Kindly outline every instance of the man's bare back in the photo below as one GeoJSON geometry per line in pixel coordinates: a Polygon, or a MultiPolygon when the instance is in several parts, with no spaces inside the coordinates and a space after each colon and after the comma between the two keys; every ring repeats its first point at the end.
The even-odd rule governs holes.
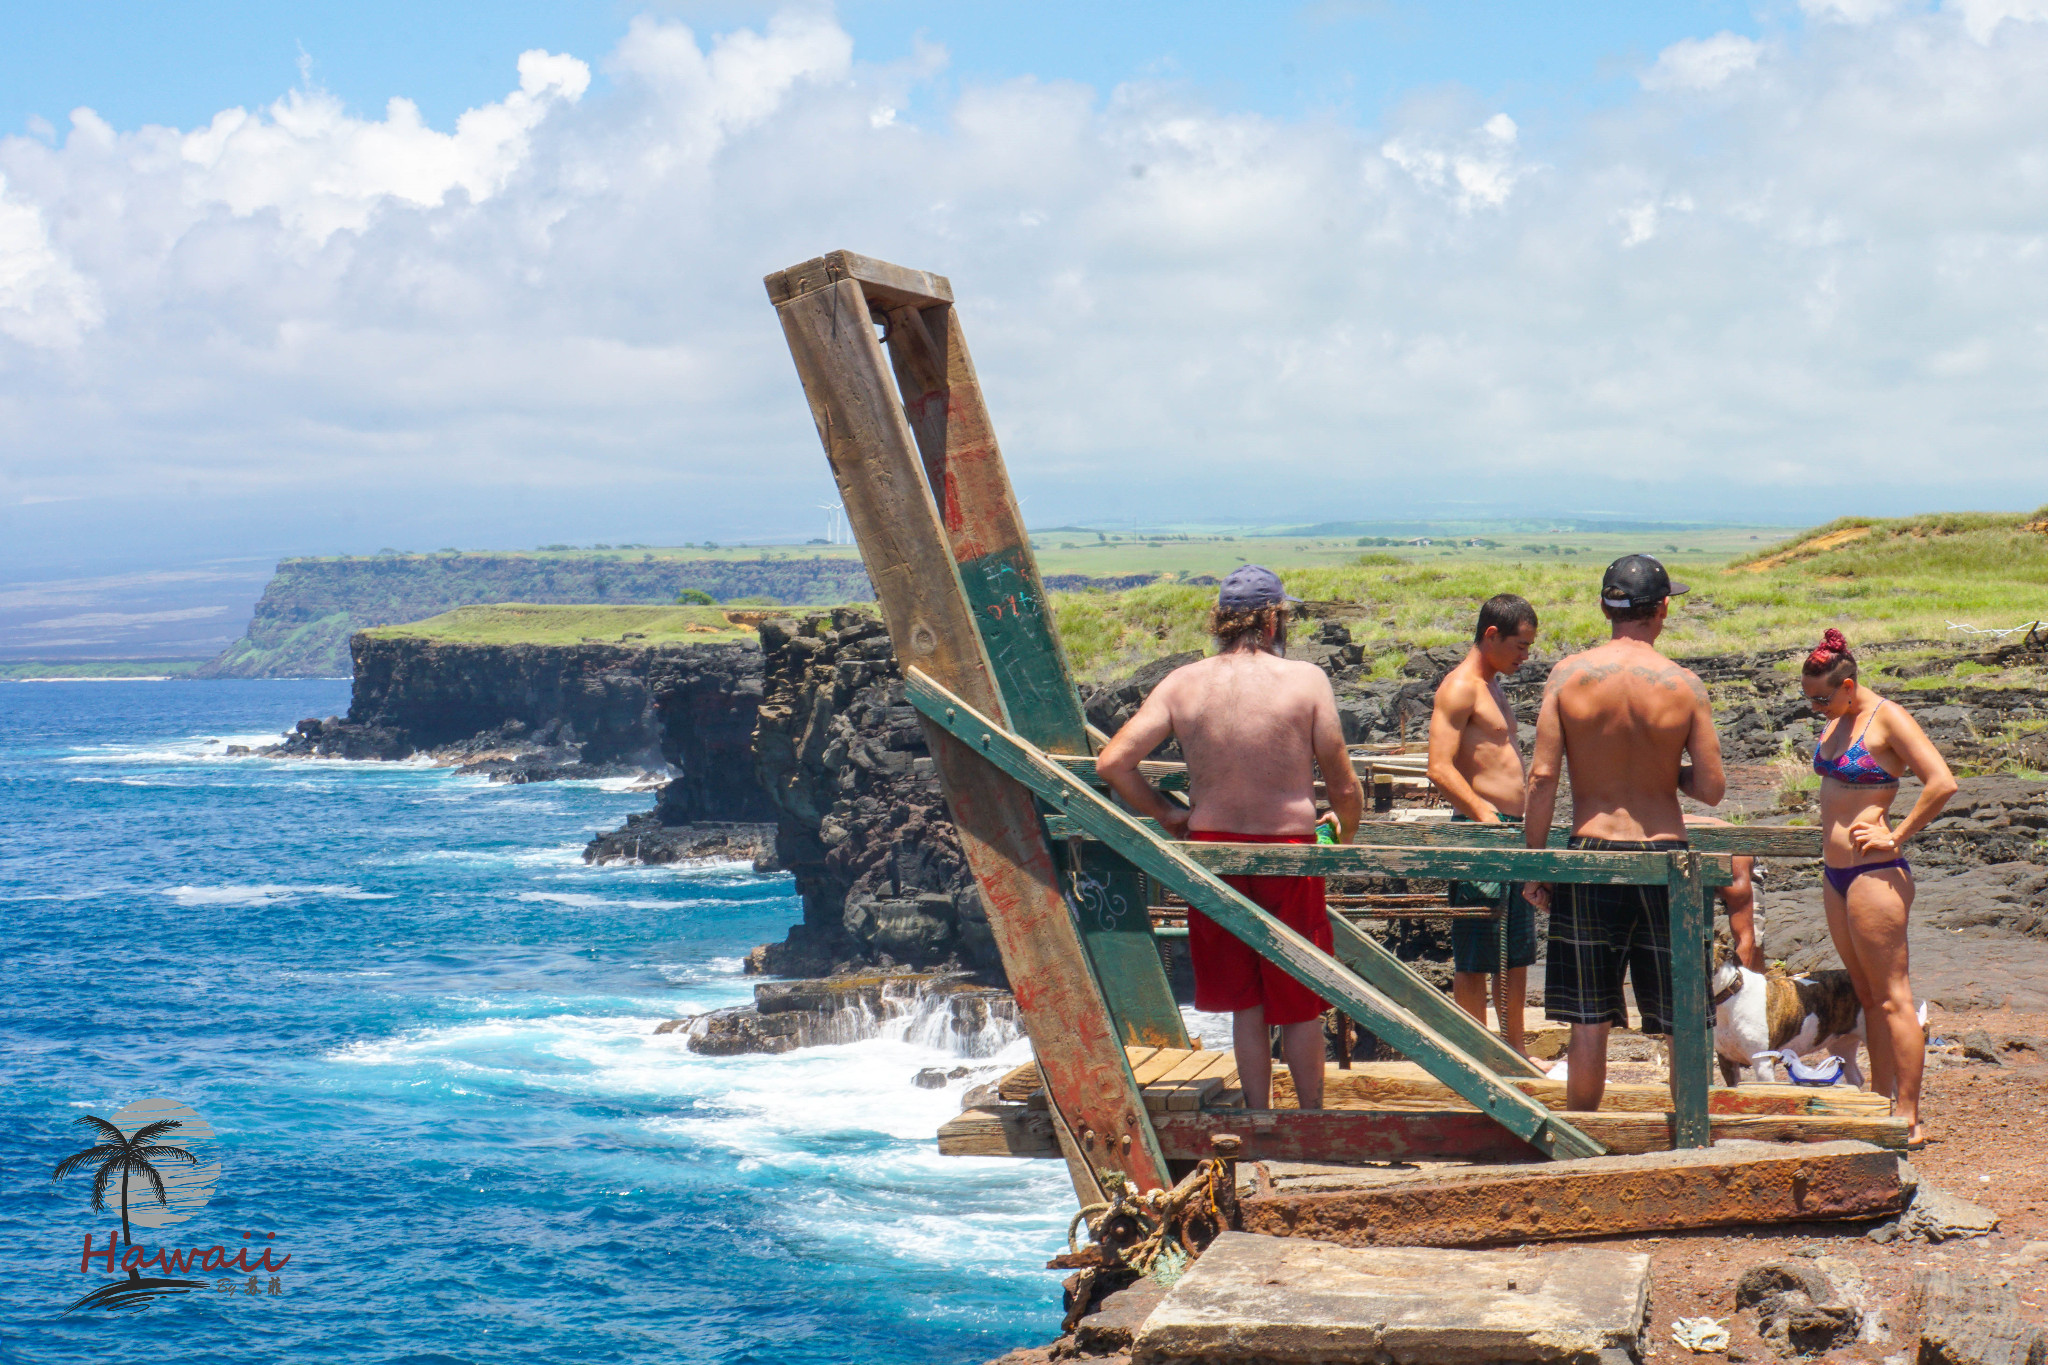
{"type": "Polygon", "coordinates": [[[1686,839],[1679,791],[1717,805],[1726,786],[1705,687],[1693,673],[1663,656],[1647,641],[1618,634],[1616,639],[1561,661],[1551,673],[1539,721],[1531,773],[1530,846],[1535,846],[1538,819],[1546,834],[1552,818],[1558,772],[1568,762],[1571,781],[1574,836],[1631,841],[1686,839]]]}
{"type": "MultiPolygon", "coordinates": [[[[1291,661],[1263,651],[1235,650],[1198,661],[1168,674],[1115,739],[1119,754],[1128,747],[1142,755],[1170,735],[1177,737],[1188,766],[1192,807],[1186,828],[1254,834],[1312,834],[1316,819],[1313,760],[1350,769],[1329,678],[1311,662],[1291,661]]],[[[1107,749],[1102,758],[1115,762],[1107,749]]]]}

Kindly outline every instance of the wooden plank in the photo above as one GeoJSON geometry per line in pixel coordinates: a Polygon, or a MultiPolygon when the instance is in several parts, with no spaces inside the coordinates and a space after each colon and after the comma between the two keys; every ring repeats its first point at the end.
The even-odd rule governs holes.
{"type": "MultiPolygon", "coordinates": [[[[1349,1071],[1329,1063],[1325,1077],[1325,1107],[1334,1110],[1418,1109],[1464,1109],[1467,1102],[1415,1063],[1407,1061],[1355,1062],[1349,1071]]],[[[1734,1088],[1717,1086],[1709,1089],[1708,1108],[1715,1115],[1884,1117],[1890,1113],[1886,1097],[1848,1086],[1821,1087],[1753,1084],[1734,1088]]],[[[1604,1092],[1601,1112],[1666,1113],[1672,1108],[1669,1086],[1659,1083],[1610,1082],[1604,1092]]],[[[1035,1062],[1025,1062],[998,1081],[998,1093],[1005,1102],[1022,1103],[1043,1085],[1035,1062]]],[[[1566,1104],[1566,1084],[1543,1077],[1515,1076],[1507,1082],[1556,1111],[1566,1104]]],[[[1210,1059],[1201,1076],[1220,1078],[1229,1089],[1237,1086],[1234,1054],[1220,1050],[1187,1054],[1210,1059]]],[[[1284,1108],[1294,1105],[1292,1077],[1284,1068],[1276,1068],[1272,1086],[1274,1105],[1284,1108]]],[[[1131,1048],[1127,1052],[1135,1075],[1156,1049],[1131,1048]]]]}
{"type": "Polygon", "coordinates": [[[1046,1112],[1028,1110],[1025,1106],[1004,1104],[963,1111],[938,1129],[938,1150],[940,1155],[1029,1158],[1057,1158],[1061,1155],[1052,1117],[1046,1112]]]}
{"type": "MultiPolygon", "coordinates": [[[[1181,853],[1179,847],[1157,839],[1075,777],[914,666],[907,669],[906,697],[917,710],[948,732],[971,737],[974,749],[1060,811],[1189,901],[1253,949],[1440,1078],[1470,1102],[1549,1155],[1595,1155],[1601,1149],[1575,1127],[1511,1087],[1400,1004],[1394,1002],[1181,853]]],[[[1530,859],[1556,856],[1539,852],[1522,855],[1530,859]]]]}
{"type": "Polygon", "coordinates": [[[906,305],[923,306],[952,302],[954,294],[946,277],[899,266],[840,249],[767,276],[765,282],[771,302],[779,306],[805,294],[822,290],[846,280],[859,282],[867,303],[884,309],[906,305]]]}
{"type": "Polygon", "coordinates": [[[1133,1067],[1133,1077],[1140,1087],[1150,1086],[1158,1083],[1160,1079],[1190,1058],[1201,1054],[1188,1050],[1161,1048],[1151,1053],[1142,1064],[1133,1067]]]}
{"type": "Polygon", "coordinates": [[[1225,1085],[1221,1076],[1204,1077],[1215,1064],[1217,1055],[1205,1052],[1189,1052],[1184,1058],[1144,1089],[1148,1108],[1155,1112],[1166,1110],[1185,1110],[1199,1108],[1203,1099],[1221,1092],[1225,1085]]]}
{"type": "MultiPolygon", "coordinates": [[[[1169,1160],[1199,1159],[1208,1152],[1211,1135],[1229,1133],[1245,1139],[1245,1159],[1337,1164],[1372,1161],[1509,1161],[1538,1159],[1532,1148],[1478,1112],[1434,1110],[1296,1110],[1238,1111],[1212,1110],[1156,1115],[1152,1123],[1169,1160]]],[[[1711,1132],[1715,1140],[1736,1139],[1772,1142],[1864,1141],[1889,1150],[1904,1150],[1906,1126],[1902,1119],[1874,1116],[1740,1116],[1714,1116],[1711,1132]]],[[[1601,1113],[1573,1114],[1576,1125],[1617,1155],[1672,1149],[1669,1115],[1601,1113]]]]}
{"type": "Polygon", "coordinates": [[[1713,920],[1700,879],[1701,854],[1692,853],[1672,859],[1667,881],[1673,989],[1671,1072],[1679,1146],[1702,1147],[1710,1144],[1707,1095],[1715,1065],[1709,966],[1713,920]]]}
{"type": "Polygon", "coordinates": [[[1244,1231],[1272,1236],[1306,1237],[1339,1244],[1453,1247],[1634,1235],[1769,1223],[1874,1219],[1896,1213],[1904,1199],[1896,1156],[1861,1143],[1834,1142],[1790,1147],[1747,1146],[1647,1153],[1541,1164],[1398,1171],[1379,1168],[1268,1173],[1262,1169],[1258,1192],[1240,1201],[1244,1231]]]}
{"type": "MultiPolygon", "coordinates": [[[[926,724],[927,739],[970,868],[974,873],[1024,1026],[1045,1066],[1048,1093],[1073,1130],[1090,1167],[1120,1169],[1142,1189],[1172,1185],[1125,1059],[1120,1040],[1067,906],[1037,807],[1028,793],[938,726],[926,724]]],[[[887,374],[861,285],[846,277],[777,305],[784,332],[898,655],[999,715],[1004,711],[908,428],[887,374]]]]}
{"type": "MultiPolygon", "coordinates": [[[[1090,753],[1087,723],[1060,639],[1048,612],[1043,587],[957,313],[951,306],[904,304],[887,309],[887,344],[902,402],[977,632],[1013,730],[1044,750],[1079,755],[1090,753]]],[[[1142,901],[1141,879],[1132,867],[1106,850],[1075,846],[1054,849],[1096,977],[1125,1041],[1185,1047],[1188,1040],[1142,901]]]]}
{"type": "MultiPolygon", "coordinates": [[[[1373,1109],[1395,1107],[1460,1108],[1465,1103],[1451,1090],[1410,1061],[1355,1062],[1349,1071],[1330,1063],[1325,1076],[1324,1107],[1332,1109],[1373,1109]]],[[[1711,1088],[1707,1105],[1714,1114],[1883,1116],[1890,1112],[1887,1098],[1847,1086],[1748,1085],[1711,1088]]],[[[1605,1089],[1600,1112],[1668,1112],[1672,1106],[1671,1092],[1665,1084],[1612,1082],[1605,1089]]],[[[1563,1110],[1567,1100],[1565,1082],[1544,1077],[1516,1076],[1507,1082],[1553,1109],[1563,1110]]],[[[1275,1106],[1291,1106],[1295,1100],[1291,1076],[1277,1070],[1272,1090],[1275,1106]]]]}
{"type": "Polygon", "coordinates": [[[1213,1062],[1216,1055],[1205,1051],[1188,1051],[1149,1083],[1154,1086],[1167,1087],[1191,1080],[1205,1072],[1213,1062]]]}
{"type": "MultiPolygon", "coordinates": [[[[1520,825],[1481,825],[1469,822],[1368,820],[1361,823],[1354,843],[1369,845],[1522,849],[1525,845],[1520,825]]],[[[1821,857],[1821,831],[1816,827],[1732,824],[1723,826],[1689,826],[1687,833],[1692,848],[1702,853],[1737,854],[1762,857],[1815,858],[1821,857]]],[[[1149,760],[1140,765],[1141,774],[1161,789],[1186,789],[1186,764],[1177,762],[1149,760]]],[[[1094,783],[1094,759],[1060,754],[1056,760],[1073,773],[1094,783]]],[[[1564,848],[1570,836],[1568,828],[1560,824],[1551,831],[1549,847],[1564,848]]],[[[1372,766],[1367,759],[1354,759],[1355,769],[1372,766]]]]}
{"type": "MultiPolygon", "coordinates": [[[[1662,885],[1668,880],[1671,854],[1651,852],[1543,849],[1476,849],[1350,845],[1203,843],[1178,844],[1187,858],[1218,875],[1354,875],[1367,870],[1383,875],[1449,879],[1662,885]]],[[[1733,877],[1727,855],[1695,855],[1727,876],[1733,877]]]]}
{"type": "Polygon", "coordinates": [[[1063,648],[1045,605],[1045,594],[958,317],[952,307],[905,307],[888,312],[888,345],[905,410],[966,596],[1015,732],[1046,751],[1084,757],[1090,753],[1086,720],[1063,648]]]}
{"type": "MultiPolygon", "coordinates": [[[[1401,1161],[1507,1162],[1540,1160],[1540,1154],[1477,1111],[1409,1110],[1378,1111],[1298,1110],[1250,1111],[1211,1108],[1153,1115],[1152,1124],[1169,1160],[1197,1160],[1209,1155],[1211,1136],[1232,1133],[1245,1141],[1244,1159],[1336,1164],[1401,1161]]],[[[1715,1116],[1714,1139],[1823,1143],[1841,1140],[1863,1141],[1890,1151],[1904,1150],[1905,1123],[1893,1118],[1715,1116]]],[[[1060,1153],[1048,1126],[1040,1137],[1020,1123],[1021,1113],[1008,1106],[999,1112],[976,1110],[957,1115],[940,1129],[940,1154],[1056,1158],[1060,1153]]],[[[1582,1124],[1618,1155],[1672,1150],[1671,1125],[1664,1115],[1609,1113],[1581,1115],[1582,1124]]]]}
{"type": "MultiPolygon", "coordinates": [[[[1280,845],[1178,844],[1199,862],[1232,865],[1229,875],[1238,875],[1236,865],[1259,868],[1262,864],[1291,875],[1298,866],[1309,866],[1318,875],[1393,876],[1451,879],[1500,880],[1500,875],[1473,873],[1474,866],[1494,866],[1472,860],[1494,857],[1497,849],[1453,844],[1428,845],[1354,844],[1297,846],[1280,845]],[[1260,859],[1261,852],[1277,852],[1276,859],[1260,859]],[[1414,870],[1420,865],[1438,870],[1414,870]],[[1221,854],[1206,850],[1230,850],[1221,854]]],[[[1568,852],[1575,858],[1663,859],[1669,855],[1565,850],[1560,844],[1547,851],[1527,850],[1518,842],[1500,845],[1509,852],[1545,857],[1568,852]]],[[[1702,886],[1711,889],[1731,884],[1734,875],[1728,854],[1702,858],[1702,886]]],[[[1056,813],[1045,818],[1048,831],[1055,839],[1093,838],[1081,824],[1056,813]]],[[[1601,881],[1609,878],[1579,875],[1584,863],[1556,862],[1548,881],[1601,881]]],[[[1135,818],[1132,823],[1162,839],[1172,838],[1156,821],[1135,818]]],[[[1456,828],[1471,829],[1479,827],[1461,822],[1456,828]]],[[[1663,881],[1661,868],[1651,882],[1663,881]]],[[[1371,833],[1380,838],[1387,825],[1371,833]]],[[[1625,868],[1629,863],[1604,865],[1625,868]]]]}
{"type": "Polygon", "coordinates": [[[1497,1074],[1504,1076],[1540,1076],[1540,1068],[1513,1050],[1504,1041],[1371,938],[1334,911],[1330,915],[1335,955],[1368,983],[1407,1008],[1432,1028],[1497,1074]]]}

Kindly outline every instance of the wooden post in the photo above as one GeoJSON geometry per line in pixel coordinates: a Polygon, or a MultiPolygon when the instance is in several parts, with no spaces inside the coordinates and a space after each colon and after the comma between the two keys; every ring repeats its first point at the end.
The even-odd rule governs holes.
{"type": "Polygon", "coordinates": [[[1712,923],[1701,878],[1701,855],[1695,851],[1669,854],[1669,916],[1673,997],[1672,1001],[1671,1080],[1674,1104],[1674,1146],[1705,1147],[1712,1143],[1708,1103],[1713,1054],[1711,995],[1709,971],[1712,923]]]}
{"type": "MultiPolygon", "coordinates": [[[[1042,750],[1078,756],[1091,754],[1087,723],[1052,616],[959,319],[951,304],[905,300],[886,310],[886,340],[906,414],[957,570],[1012,728],[1042,750]]],[[[1140,899],[1140,879],[1126,861],[1099,847],[1085,862],[1078,846],[1055,846],[1055,855],[1099,986],[1127,1044],[1186,1048],[1189,1040],[1140,899]]]]}
{"type": "MultiPolygon", "coordinates": [[[[895,646],[904,664],[942,678],[992,715],[1007,715],[901,407],[892,391],[862,280],[860,258],[825,259],[769,277],[767,284],[895,646]]],[[[1028,791],[992,768],[941,728],[926,724],[931,750],[1025,1025],[1044,1071],[1048,1096],[1078,1139],[1090,1167],[1120,1169],[1142,1189],[1173,1185],[1121,1044],[1075,929],[1036,805],[1028,791]]],[[[930,277],[867,261],[870,274],[912,277],[910,286],[929,288],[930,277]]],[[[895,291],[903,282],[891,276],[878,287],[895,291]]],[[[1093,1188],[1076,1191],[1092,1203],[1093,1188]]]]}

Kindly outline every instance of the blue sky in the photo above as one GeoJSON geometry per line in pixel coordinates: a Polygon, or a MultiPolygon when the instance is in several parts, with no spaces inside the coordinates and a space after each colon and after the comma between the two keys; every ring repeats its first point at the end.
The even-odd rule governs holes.
{"type": "Polygon", "coordinates": [[[2048,180],[2048,0],[1820,0],[1552,5],[1323,0],[1309,5],[659,4],[386,4],[80,5],[17,15],[0,53],[0,577],[125,571],[284,553],[807,537],[831,487],[760,276],[837,246],[951,274],[1012,472],[1034,521],[1324,520],[1516,512],[1789,523],[1960,506],[2031,507],[2048,500],[2048,180]]]}
{"type": "MultiPolygon", "coordinates": [[[[950,80],[929,92],[939,100],[958,84],[1027,75],[1081,81],[1103,91],[1136,77],[1185,82],[1219,105],[1287,117],[1317,114],[1370,121],[1417,90],[1455,82],[1490,100],[1556,119],[1624,97],[1635,89],[1634,74],[1669,43],[1726,29],[1749,36],[1797,24],[1797,13],[1718,0],[1592,0],[1569,4],[1328,0],[1308,4],[1178,3],[918,3],[878,0],[841,4],[834,11],[869,60],[888,60],[922,40],[942,44],[951,55],[950,80]]],[[[314,79],[360,114],[375,114],[393,95],[413,99],[431,124],[446,128],[462,111],[498,99],[518,53],[536,47],[593,59],[612,49],[636,13],[669,14],[709,31],[760,23],[777,7],[757,4],[536,3],[532,0],[432,2],[142,4],[139,0],[84,0],[18,16],[0,53],[0,89],[13,128],[35,117],[60,128],[73,107],[88,105],[118,128],[158,122],[189,128],[228,106],[262,106],[299,81],[303,56],[314,79]]]]}

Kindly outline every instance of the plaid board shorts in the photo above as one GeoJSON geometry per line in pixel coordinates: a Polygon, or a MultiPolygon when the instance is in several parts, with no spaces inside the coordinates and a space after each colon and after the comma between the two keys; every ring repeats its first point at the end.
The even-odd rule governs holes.
{"type": "MultiPolygon", "coordinates": [[[[1634,991],[1644,1034],[1671,1033],[1672,963],[1669,936],[1668,889],[1661,885],[1602,885],[1558,883],[1554,888],[1545,983],[1545,1017],[1567,1023],[1628,1025],[1622,986],[1625,973],[1634,991]]],[[[1682,841],[1623,841],[1574,836],[1567,845],[1572,849],[1669,852],[1687,847],[1682,841]]]]}
{"type": "MultiPolygon", "coordinates": [[[[1524,968],[1534,963],[1536,956],[1535,911],[1522,892],[1522,884],[1455,882],[1450,884],[1449,903],[1454,907],[1489,907],[1498,909],[1505,897],[1507,969],[1524,968]]],[[[1500,970],[1501,920],[1457,919],[1450,922],[1454,972],[1492,974],[1500,970]]]]}
{"type": "MultiPolygon", "coordinates": [[[[1507,969],[1526,968],[1536,960],[1535,911],[1523,894],[1522,884],[1452,881],[1447,888],[1451,907],[1486,907],[1500,909],[1505,899],[1507,969]]],[[[1501,971],[1501,920],[1456,919],[1450,922],[1454,972],[1491,974],[1501,971]]],[[[1502,813],[1501,822],[1520,825],[1522,816],[1502,813]]],[[[1471,817],[1454,811],[1451,821],[1472,823],[1471,817]]]]}

